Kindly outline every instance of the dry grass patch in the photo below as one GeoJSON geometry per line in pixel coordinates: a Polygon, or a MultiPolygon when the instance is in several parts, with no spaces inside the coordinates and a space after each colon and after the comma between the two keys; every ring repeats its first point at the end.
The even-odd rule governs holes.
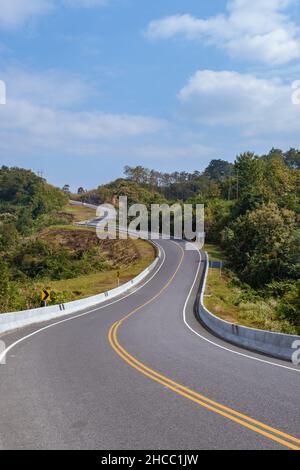
{"type": "Polygon", "coordinates": [[[83,221],[92,219],[96,217],[96,210],[94,209],[89,208],[85,206],[80,206],[69,204],[68,204],[64,207],[62,212],[68,215],[72,216],[74,222],[81,222],[83,221]]]}
{"type": "MultiPolygon", "coordinates": [[[[117,273],[120,272],[120,285],[124,284],[134,278],[149,266],[154,261],[156,253],[152,245],[145,241],[141,240],[130,240],[136,250],[137,256],[134,261],[126,265],[121,265],[120,267],[103,272],[95,273],[78,277],[74,279],[56,281],[51,283],[51,287],[58,291],[68,292],[69,297],[68,300],[75,300],[99,294],[112,289],[118,286],[118,280],[117,273]]],[[[124,241],[118,241],[125,246],[124,241]]]]}

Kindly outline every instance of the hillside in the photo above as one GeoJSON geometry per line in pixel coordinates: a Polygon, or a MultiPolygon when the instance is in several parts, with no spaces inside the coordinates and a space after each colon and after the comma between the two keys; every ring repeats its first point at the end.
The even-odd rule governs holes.
{"type": "Polygon", "coordinates": [[[28,170],[2,167],[0,171],[1,186],[0,213],[0,312],[16,311],[40,306],[40,291],[48,286],[52,291],[52,303],[65,302],[100,293],[117,285],[117,271],[120,271],[120,282],[124,283],[142,271],[153,261],[155,254],[153,247],[146,242],[135,240],[99,240],[93,229],[81,228],[74,225],[77,221],[86,220],[95,216],[95,211],[84,207],[76,207],[66,204],[69,198],[58,189],[51,186],[44,180],[28,170]]]}
{"type": "MultiPolygon", "coordinates": [[[[248,152],[239,155],[233,164],[220,159],[212,161],[204,171],[164,173],[139,166],[125,168],[126,179],[119,179],[107,185],[101,186],[96,190],[79,195],[82,200],[93,201],[98,203],[116,201],[119,195],[128,195],[129,204],[139,202],[148,205],[163,200],[205,205],[205,227],[207,243],[214,244],[227,262],[225,275],[226,283],[222,282],[221,290],[226,291],[226,301],[222,303],[222,294],[211,284],[212,293],[216,294],[214,311],[225,318],[233,312],[233,317],[242,323],[260,328],[268,328],[283,331],[300,332],[300,150],[294,149],[284,152],[279,149],[272,149],[269,153],[261,156],[248,152]]],[[[209,302],[213,310],[213,297],[209,302]]],[[[215,277],[215,285],[219,283],[215,277]]]]}
{"type": "Polygon", "coordinates": [[[138,183],[138,182],[120,178],[108,184],[100,186],[97,189],[86,192],[78,196],[77,199],[86,202],[97,205],[105,203],[114,203],[119,196],[127,196],[129,205],[136,204],[134,203],[144,204],[148,207],[154,203],[163,203],[167,200],[159,192],[159,191],[138,183]]]}
{"type": "Polygon", "coordinates": [[[1,224],[0,237],[5,238],[5,229],[9,226],[10,231],[21,234],[27,234],[46,224],[52,223],[51,217],[67,203],[67,196],[60,190],[50,185],[43,179],[39,177],[29,170],[25,170],[20,168],[10,168],[3,166],[0,169],[0,220],[1,224]]]}

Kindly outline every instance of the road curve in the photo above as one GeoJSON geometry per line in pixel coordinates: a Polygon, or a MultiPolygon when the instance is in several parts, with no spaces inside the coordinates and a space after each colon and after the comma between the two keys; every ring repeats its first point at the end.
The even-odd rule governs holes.
{"type": "Polygon", "coordinates": [[[0,449],[191,449],[300,449],[300,402],[299,389],[300,369],[283,362],[248,352],[229,345],[211,335],[196,321],[193,310],[203,268],[198,251],[185,251],[183,243],[160,240],[159,244],[165,253],[155,271],[139,289],[131,294],[102,305],[98,308],[68,317],[63,320],[28,328],[0,337],[9,346],[18,342],[7,354],[7,365],[0,365],[0,449]]]}

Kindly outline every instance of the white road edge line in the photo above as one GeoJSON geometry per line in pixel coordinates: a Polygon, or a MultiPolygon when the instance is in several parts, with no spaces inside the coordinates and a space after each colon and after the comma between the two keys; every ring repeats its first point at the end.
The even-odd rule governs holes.
{"type": "Polygon", "coordinates": [[[165,250],[159,244],[159,248],[163,254],[163,259],[158,269],[156,269],[152,276],[144,283],[135,289],[135,290],[123,297],[107,304],[105,304],[83,313],[51,324],[45,327],[39,329],[30,334],[23,337],[13,343],[0,354],[0,364],[4,361],[7,355],[14,347],[28,339],[36,335],[41,332],[63,323],[74,320],[81,317],[85,316],[101,309],[103,309],[123,300],[132,295],[147,285],[158,273],[161,269],[165,262],[166,258],[165,250]]]}
{"type": "MultiPolygon", "coordinates": [[[[189,329],[191,331],[203,340],[217,347],[233,354],[235,354],[245,358],[253,360],[269,365],[292,371],[300,374],[300,370],[287,366],[265,360],[239,352],[223,346],[210,340],[204,336],[199,333],[191,327],[187,321],[186,316],[186,309],[192,293],[199,275],[201,264],[202,259],[201,252],[197,249],[199,256],[199,265],[196,273],[195,278],[187,298],[183,310],[183,319],[185,324],[189,329]]],[[[204,288],[203,287],[201,293],[202,299],[204,294],[204,288]]]]}

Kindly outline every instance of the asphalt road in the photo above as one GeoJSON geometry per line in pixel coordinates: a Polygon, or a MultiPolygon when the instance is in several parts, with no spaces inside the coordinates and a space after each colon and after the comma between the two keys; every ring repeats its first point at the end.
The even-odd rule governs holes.
{"type": "Polygon", "coordinates": [[[61,321],[26,328],[1,337],[8,346],[21,339],[7,354],[7,365],[0,365],[0,449],[166,449],[287,449],[300,448],[300,396],[299,391],[300,369],[284,362],[257,355],[227,344],[208,333],[195,319],[193,308],[203,268],[198,251],[183,251],[183,244],[171,241],[158,241],[165,253],[156,270],[136,292],[108,303],[92,311],[67,317],[61,321]]]}

